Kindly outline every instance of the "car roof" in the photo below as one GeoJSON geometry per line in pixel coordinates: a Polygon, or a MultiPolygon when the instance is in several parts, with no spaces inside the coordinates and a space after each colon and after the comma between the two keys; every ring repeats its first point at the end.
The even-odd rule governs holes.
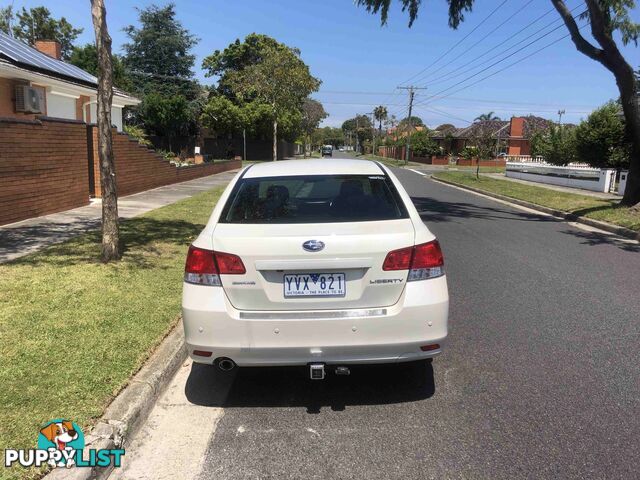
{"type": "Polygon", "coordinates": [[[379,175],[384,173],[380,166],[373,161],[365,160],[341,159],[311,159],[309,160],[295,160],[271,161],[254,164],[245,171],[244,178],[252,178],[282,176],[314,175],[379,175]]]}

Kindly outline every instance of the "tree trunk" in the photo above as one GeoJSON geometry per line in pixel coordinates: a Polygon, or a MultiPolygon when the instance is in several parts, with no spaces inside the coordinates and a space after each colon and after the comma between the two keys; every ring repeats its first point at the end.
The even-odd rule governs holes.
{"type": "Polygon", "coordinates": [[[614,74],[620,94],[620,99],[624,113],[627,136],[632,145],[629,172],[625,192],[621,203],[630,206],[640,204],[640,108],[637,95],[636,80],[633,69],[625,59],[620,51],[611,35],[612,27],[608,12],[603,9],[609,9],[608,5],[603,6],[598,0],[586,0],[592,35],[601,48],[595,46],[582,36],[575,20],[563,0],[550,0],[559,13],[568,29],[572,40],[578,50],[586,56],[600,63],[614,74]]]}
{"type": "Polygon", "coordinates": [[[277,128],[278,124],[277,119],[274,119],[273,124],[273,161],[277,161],[277,128]]]}
{"type": "Polygon", "coordinates": [[[106,11],[103,0],[91,0],[91,9],[96,41],[98,57],[97,119],[98,139],[98,152],[101,181],[102,205],[102,260],[106,262],[119,259],[121,255],[119,233],[116,176],[113,154],[111,122],[111,112],[113,89],[113,75],[111,49],[111,38],[108,32],[106,20],[106,11]]]}
{"type": "Polygon", "coordinates": [[[616,75],[616,81],[618,85],[621,97],[621,101],[625,118],[626,131],[632,147],[628,177],[622,203],[629,206],[640,204],[640,107],[638,103],[638,97],[635,91],[635,78],[631,70],[629,79],[629,74],[616,75]]]}

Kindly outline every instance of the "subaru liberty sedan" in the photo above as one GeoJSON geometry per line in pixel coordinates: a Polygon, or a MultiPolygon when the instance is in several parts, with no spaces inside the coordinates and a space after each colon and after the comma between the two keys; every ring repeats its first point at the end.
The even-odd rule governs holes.
{"type": "Polygon", "coordinates": [[[349,374],[349,365],[405,362],[431,358],[440,353],[447,333],[449,299],[442,252],[438,241],[424,224],[403,187],[388,167],[373,161],[338,159],[280,161],[246,166],[227,186],[203,230],[188,250],[184,276],[182,306],[186,343],[190,357],[196,362],[217,365],[222,371],[245,366],[308,366],[311,378],[323,379],[326,372],[349,374]]]}

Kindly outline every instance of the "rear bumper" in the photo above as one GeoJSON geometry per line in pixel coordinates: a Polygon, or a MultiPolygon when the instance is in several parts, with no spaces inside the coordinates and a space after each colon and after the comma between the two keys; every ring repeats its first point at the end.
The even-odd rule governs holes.
{"type": "Polygon", "coordinates": [[[189,354],[195,362],[212,364],[219,357],[228,357],[241,366],[269,366],[302,365],[313,362],[341,364],[393,363],[433,357],[438,354],[447,335],[448,309],[448,294],[445,276],[437,279],[408,283],[399,301],[393,306],[368,309],[353,309],[334,311],[243,312],[236,309],[229,303],[222,288],[184,284],[182,308],[186,343],[189,354]],[[437,350],[421,351],[420,346],[440,344],[437,350]],[[211,356],[194,355],[194,350],[211,352],[211,356]]]}

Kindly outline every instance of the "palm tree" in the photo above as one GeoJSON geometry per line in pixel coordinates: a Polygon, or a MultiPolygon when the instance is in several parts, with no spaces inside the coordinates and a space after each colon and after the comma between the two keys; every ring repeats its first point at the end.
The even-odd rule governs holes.
{"type": "Polygon", "coordinates": [[[494,113],[495,112],[491,111],[487,113],[484,113],[475,118],[474,121],[489,121],[493,120],[497,121],[501,120],[498,116],[494,115],[494,113]]]}
{"type": "Polygon", "coordinates": [[[388,115],[388,112],[386,107],[382,105],[381,105],[374,108],[374,117],[379,123],[379,131],[381,131],[382,126],[382,122],[386,120],[388,115]]]}

